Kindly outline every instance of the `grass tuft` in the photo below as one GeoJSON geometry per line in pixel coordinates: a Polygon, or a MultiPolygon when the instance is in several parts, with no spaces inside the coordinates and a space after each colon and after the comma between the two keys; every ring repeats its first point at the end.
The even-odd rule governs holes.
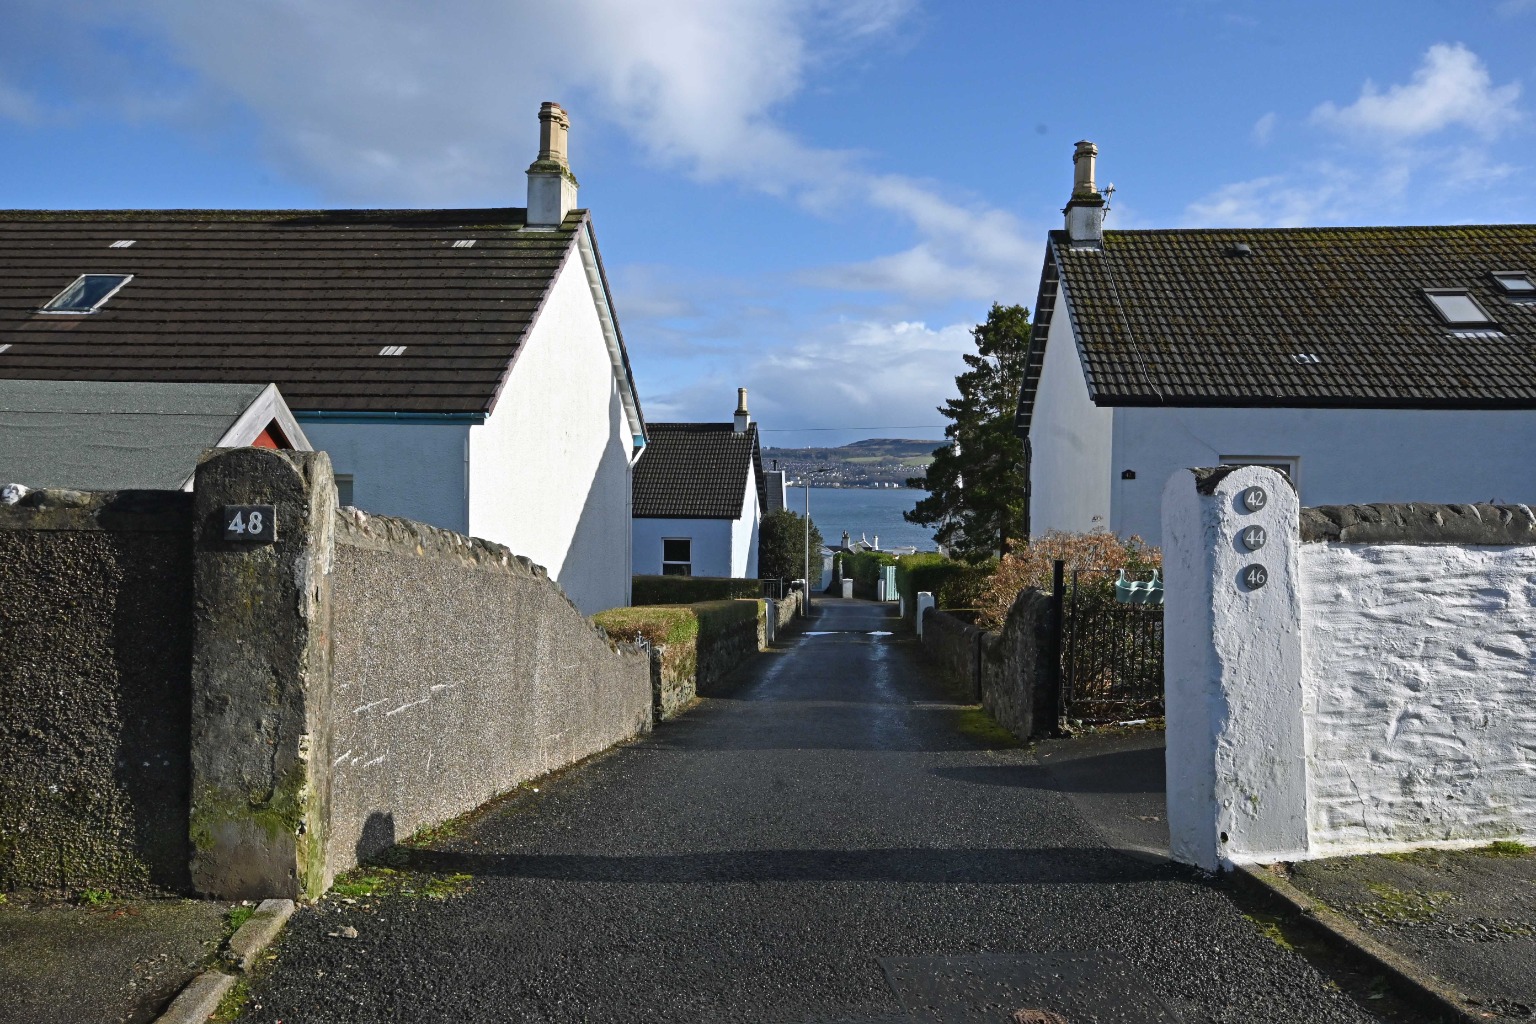
{"type": "Polygon", "coordinates": [[[1526,844],[1511,840],[1499,840],[1471,851],[1484,856],[1500,858],[1522,858],[1531,855],[1536,849],[1526,844]]]}
{"type": "Polygon", "coordinates": [[[1024,743],[1002,726],[980,705],[966,707],[956,713],[955,724],[958,731],[985,747],[993,749],[1020,748],[1024,743]]]}

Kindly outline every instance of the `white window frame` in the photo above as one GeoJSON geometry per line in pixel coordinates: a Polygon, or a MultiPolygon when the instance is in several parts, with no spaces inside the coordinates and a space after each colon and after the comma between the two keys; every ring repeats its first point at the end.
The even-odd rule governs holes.
{"type": "Polygon", "coordinates": [[[692,576],[692,536],[688,537],[663,537],[661,541],[662,547],[661,552],[662,556],[661,567],[662,575],[669,575],[692,576]],[[688,544],[688,557],[686,561],[676,560],[668,560],[666,556],[666,547],[669,542],[683,542],[688,544]],[[667,571],[669,566],[682,566],[685,571],[681,573],[671,573],[667,571]]]}
{"type": "Polygon", "coordinates": [[[90,315],[97,311],[121,289],[135,277],[131,274],[109,274],[80,274],[63,289],[52,297],[38,312],[42,314],[57,315],[90,315]],[[88,309],[49,309],[48,306],[58,301],[87,277],[117,277],[122,279],[88,309]]]}
{"type": "Polygon", "coordinates": [[[1299,495],[1301,491],[1299,475],[1300,465],[1300,456],[1246,454],[1244,455],[1221,455],[1219,461],[1221,466],[1255,466],[1280,470],[1286,475],[1299,495]]]}
{"type": "Polygon", "coordinates": [[[1485,325],[1490,328],[1498,326],[1495,320],[1472,295],[1470,289],[1462,288],[1439,288],[1435,289],[1423,289],[1423,295],[1444,323],[1454,327],[1477,327],[1485,325]],[[1482,314],[1482,319],[1475,320],[1459,319],[1452,319],[1435,300],[1437,296],[1456,296],[1464,299],[1482,314]]]}
{"type": "Polygon", "coordinates": [[[1536,290],[1530,287],[1522,288],[1511,288],[1507,282],[1514,279],[1522,280],[1528,285],[1536,285],[1536,278],[1531,273],[1521,270],[1498,270],[1491,272],[1492,278],[1505,296],[1517,299],[1525,299],[1536,298],[1536,290]]]}

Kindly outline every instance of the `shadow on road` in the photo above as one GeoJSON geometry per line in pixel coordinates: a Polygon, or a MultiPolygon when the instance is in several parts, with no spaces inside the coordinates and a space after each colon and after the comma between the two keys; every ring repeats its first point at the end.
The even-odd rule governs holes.
{"type": "Polygon", "coordinates": [[[934,774],[959,781],[994,785],[1056,790],[1068,793],[1127,794],[1150,794],[1161,798],[1164,791],[1163,750],[1159,748],[1117,751],[1045,768],[1025,765],[940,767],[934,770],[934,774]]]}
{"type": "Polygon", "coordinates": [[[410,849],[408,867],[415,871],[592,882],[648,884],[759,882],[876,882],[1013,885],[1062,885],[1165,880],[1181,874],[1177,868],[1142,863],[1131,869],[1114,851],[1071,847],[1036,847],[1032,848],[811,850],[780,849],[630,856],[566,854],[496,855],[410,849]]]}

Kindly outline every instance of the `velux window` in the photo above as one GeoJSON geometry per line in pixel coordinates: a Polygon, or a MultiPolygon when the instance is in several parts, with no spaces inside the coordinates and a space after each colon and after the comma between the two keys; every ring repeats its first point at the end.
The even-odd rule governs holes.
{"type": "Polygon", "coordinates": [[[1530,298],[1536,298],[1536,283],[1530,274],[1523,271],[1497,271],[1492,274],[1495,283],[1502,289],[1504,293],[1513,297],[1530,298]]]}
{"type": "Polygon", "coordinates": [[[1437,289],[1425,290],[1424,294],[1446,323],[1457,326],[1488,324],[1494,322],[1473,299],[1466,289],[1437,289]]]}
{"type": "Polygon", "coordinates": [[[46,313],[88,314],[96,311],[131,279],[132,275],[86,274],[78,277],[75,281],[45,304],[40,311],[46,313]]]}
{"type": "Polygon", "coordinates": [[[691,576],[691,538],[667,538],[662,541],[663,548],[662,559],[662,575],[691,576]]]}

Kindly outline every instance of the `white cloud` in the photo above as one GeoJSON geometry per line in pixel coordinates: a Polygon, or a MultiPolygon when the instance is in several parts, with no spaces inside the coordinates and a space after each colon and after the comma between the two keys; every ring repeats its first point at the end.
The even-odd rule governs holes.
{"type": "Polygon", "coordinates": [[[824,326],[796,343],[755,349],[763,354],[734,364],[712,361],[704,373],[688,376],[688,386],[646,395],[646,416],[663,422],[668,419],[725,420],[736,386],[747,384],[754,416],[765,427],[834,428],[944,423],[935,409],[953,394],[953,377],[964,369],[961,354],[972,349],[969,324],[953,324],[934,328],[921,321],[846,319],[824,326]]]}
{"type": "Polygon", "coordinates": [[[1267,145],[1271,139],[1278,115],[1274,112],[1269,112],[1257,119],[1251,130],[1251,135],[1255,143],[1261,146],[1267,145]]]}
{"type": "Polygon", "coordinates": [[[1391,139],[1406,140],[1421,137],[1456,125],[1466,128],[1491,139],[1523,116],[1516,104],[1522,90],[1518,81],[1493,88],[1491,76],[1477,55],[1459,44],[1433,44],[1409,84],[1393,85],[1383,93],[1368,79],[1358,100],[1345,108],[1326,101],[1312,111],[1313,122],[1343,131],[1361,131],[1391,139]]]}

